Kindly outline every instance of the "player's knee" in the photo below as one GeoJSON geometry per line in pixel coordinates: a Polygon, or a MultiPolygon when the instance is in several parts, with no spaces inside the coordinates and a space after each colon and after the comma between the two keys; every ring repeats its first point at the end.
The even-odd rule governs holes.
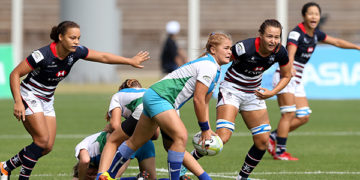
{"type": "Polygon", "coordinates": [[[228,142],[231,137],[232,134],[235,129],[235,123],[228,121],[224,119],[218,119],[216,123],[216,132],[219,136],[223,142],[224,144],[228,142]]]}
{"type": "Polygon", "coordinates": [[[176,134],[172,136],[174,137],[170,137],[173,139],[173,143],[181,146],[186,147],[187,142],[188,138],[187,133],[185,134],[186,133],[182,133],[180,134],[176,134]]]}
{"type": "Polygon", "coordinates": [[[310,115],[312,112],[310,108],[308,107],[303,107],[296,110],[296,116],[301,122],[303,124],[307,123],[309,120],[310,115]]]}
{"type": "Polygon", "coordinates": [[[40,136],[38,137],[34,137],[34,143],[35,143],[40,147],[44,149],[47,149],[49,145],[49,136],[40,136]]]}
{"type": "Polygon", "coordinates": [[[254,140],[255,144],[259,149],[263,149],[267,147],[267,145],[269,138],[269,133],[271,130],[271,126],[268,124],[262,124],[258,126],[250,129],[250,132],[251,130],[253,137],[254,135],[254,140]]]}

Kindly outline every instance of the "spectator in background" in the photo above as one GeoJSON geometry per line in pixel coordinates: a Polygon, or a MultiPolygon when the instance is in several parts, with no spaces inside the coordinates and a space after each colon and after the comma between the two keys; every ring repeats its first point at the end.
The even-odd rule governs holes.
{"type": "Polygon", "coordinates": [[[179,22],[175,21],[169,21],[166,26],[167,36],[168,36],[164,44],[163,49],[161,55],[161,64],[162,72],[167,74],[171,72],[187,62],[187,59],[185,54],[184,51],[179,48],[178,47],[176,41],[176,34],[178,34],[180,30],[180,26],[179,22]]]}

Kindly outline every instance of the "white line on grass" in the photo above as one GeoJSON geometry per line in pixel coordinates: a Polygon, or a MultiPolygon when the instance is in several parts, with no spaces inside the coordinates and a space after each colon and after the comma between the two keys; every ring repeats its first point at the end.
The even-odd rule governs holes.
{"type": "MultiPolygon", "coordinates": [[[[318,175],[322,174],[335,175],[360,175],[360,172],[351,172],[347,171],[343,172],[327,171],[316,171],[294,172],[290,172],[282,171],[280,172],[254,172],[251,174],[256,175],[310,175],[318,175]]],[[[209,173],[210,176],[213,177],[229,179],[235,179],[238,173],[239,172],[225,172],[221,173],[209,173]]],[[[31,176],[38,177],[70,177],[73,175],[71,174],[64,173],[61,173],[57,174],[34,174],[31,176]]],[[[156,170],[158,175],[167,175],[168,171],[167,169],[163,168],[157,168],[156,170]]],[[[139,173],[125,173],[124,176],[135,176],[139,173]]],[[[130,169],[136,170],[139,168],[135,166],[131,166],[127,168],[130,169]]],[[[186,174],[190,175],[194,174],[188,173],[186,174]]],[[[260,180],[258,179],[253,179],[256,180],[260,180]]],[[[17,176],[19,175],[14,175],[17,176]]]]}
{"type": "MultiPolygon", "coordinates": [[[[360,132],[356,131],[338,131],[336,132],[296,132],[290,133],[290,136],[360,136],[360,132]]],[[[90,135],[91,134],[57,134],[56,137],[58,139],[79,139],[84,138],[90,135]]],[[[20,135],[0,135],[0,139],[20,139],[31,138],[31,136],[27,134],[22,134],[20,135]]],[[[249,136],[252,134],[249,132],[236,132],[238,133],[233,133],[232,137],[233,136],[241,137],[242,136],[249,136]]],[[[188,135],[191,137],[195,134],[191,133],[188,135]]]]}

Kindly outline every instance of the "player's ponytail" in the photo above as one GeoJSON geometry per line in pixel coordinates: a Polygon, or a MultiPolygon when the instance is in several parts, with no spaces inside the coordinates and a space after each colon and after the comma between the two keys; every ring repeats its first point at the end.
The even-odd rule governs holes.
{"type": "Polygon", "coordinates": [[[120,91],[121,89],[130,88],[142,88],[142,87],[139,81],[135,79],[127,79],[120,85],[118,90],[120,91]]]}
{"type": "Polygon", "coordinates": [[[209,34],[208,40],[205,47],[205,52],[201,55],[199,56],[201,57],[205,55],[207,54],[205,53],[209,53],[211,52],[210,49],[211,47],[215,47],[219,45],[226,39],[231,40],[231,36],[228,34],[227,34],[220,32],[213,32],[209,34]]]}
{"type": "Polygon", "coordinates": [[[72,21],[65,21],[61,22],[58,26],[53,26],[50,34],[50,38],[55,42],[58,42],[59,40],[59,34],[65,35],[66,32],[68,28],[80,28],[80,26],[76,23],[72,21]]]}

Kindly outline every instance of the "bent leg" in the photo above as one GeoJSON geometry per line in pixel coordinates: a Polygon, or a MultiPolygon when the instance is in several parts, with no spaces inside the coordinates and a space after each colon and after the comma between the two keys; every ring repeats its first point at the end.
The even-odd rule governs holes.
{"type": "Polygon", "coordinates": [[[309,119],[311,111],[309,108],[309,106],[308,101],[306,97],[296,97],[296,105],[297,109],[296,118],[291,122],[290,131],[290,132],[305,124],[309,121],[309,119]],[[301,111],[301,109],[306,109],[306,111],[301,111]]]}

